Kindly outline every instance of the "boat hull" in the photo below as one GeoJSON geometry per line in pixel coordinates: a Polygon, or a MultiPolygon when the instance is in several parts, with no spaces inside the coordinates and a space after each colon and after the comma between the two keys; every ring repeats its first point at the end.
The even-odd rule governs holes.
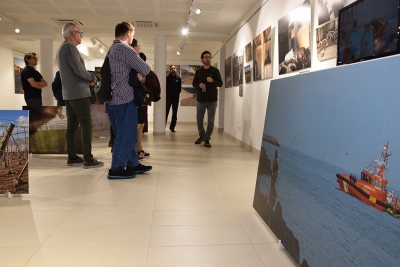
{"type": "MultiPolygon", "coordinates": [[[[358,180],[350,179],[349,175],[343,174],[337,174],[337,181],[341,190],[351,195],[352,196],[357,198],[365,203],[374,207],[381,211],[385,211],[392,208],[390,205],[385,203],[384,192],[379,192],[380,194],[367,192],[358,186],[357,183],[362,184],[362,181],[358,180]]],[[[400,210],[396,210],[395,213],[400,214],[400,210]]]]}

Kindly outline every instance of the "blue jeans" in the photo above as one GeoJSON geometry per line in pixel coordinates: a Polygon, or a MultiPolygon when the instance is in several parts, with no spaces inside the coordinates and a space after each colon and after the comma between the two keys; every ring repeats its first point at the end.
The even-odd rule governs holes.
{"type": "Polygon", "coordinates": [[[138,160],[138,155],[136,151],[138,122],[137,119],[137,108],[133,101],[128,103],[119,105],[111,105],[107,102],[106,107],[107,113],[109,117],[111,125],[115,135],[112,158],[111,169],[115,171],[119,169],[124,169],[127,167],[134,167],[140,164],[138,160]]]}
{"type": "Polygon", "coordinates": [[[204,138],[205,141],[209,141],[211,139],[211,135],[213,131],[214,126],[214,122],[216,111],[217,105],[217,101],[213,101],[215,102],[197,102],[197,118],[196,116],[199,135],[199,136],[204,138]],[[205,131],[203,123],[204,119],[205,111],[207,110],[208,115],[208,119],[207,130],[205,131]]]}
{"type": "Polygon", "coordinates": [[[82,149],[84,161],[88,162],[92,160],[93,156],[91,153],[92,148],[91,144],[92,140],[92,128],[91,111],[91,107],[90,98],[80,98],[82,99],[66,100],[66,106],[67,124],[66,137],[68,157],[69,159],[73,159],[77,156],[75,148],[75,132],[80,123],[81,129],[81,137],[82,149]]]}

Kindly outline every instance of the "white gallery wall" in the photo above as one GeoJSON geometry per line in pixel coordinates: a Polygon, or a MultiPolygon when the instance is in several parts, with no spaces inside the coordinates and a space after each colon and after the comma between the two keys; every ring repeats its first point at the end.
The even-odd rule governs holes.
{"type": "MultiPolygon", "coordinates": [[[[272,58],[273,74],[272,78],[253,82],[253,70],[252,61],[250,64],[252,71],[252,82],[247,84],[244,81],[243,88],[243,97],[239,97],[239,88],[238,86],[225,89],[224,131],[228,134],[258,150],[260,150],[266,111],[271,79],[280,79],[294,75],[303,75],[297,71],[292,74],[279,75],[278,50],[278,21],[296,7],[305,1],[303,0],[263,0],[256,4],[237,27],[231,33],[232,37],[225,43],[226,50],[225,59],[240,51],[244,51],[245,46],[266,29],[271,26],[272,30],[272,58]]],[[[311,23],[310,42],[312,49],[312,61],[311,68],[303,71],[313,71],[336,67],[336,59],[331,59],[320,63],[317,58],[315,40],[315,28],[318,27],[318,12],[317,8],[318,0],[311,0],[311,23]]],[[[344,0],[345,7],[356,0],[344,0]]],[[[244,61],[244,67],[248,64],[244,61]]]]}

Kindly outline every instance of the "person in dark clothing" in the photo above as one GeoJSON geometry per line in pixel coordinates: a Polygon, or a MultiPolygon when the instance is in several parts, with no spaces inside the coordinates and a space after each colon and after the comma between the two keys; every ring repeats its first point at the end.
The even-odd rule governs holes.
{"type": "Polygon", "coordinates": [[[21,75],[21,79],[22,85],[24,92],[24,98],[27,106],[42,106],[42,88],[47,86],[47,83],[39,72],[35,68],[37,64],[38,60],[36,53],[27,53],[24,57],[24,61],[26,65],[24,69],[22,70],[21,75]]]}
{"type": "Polygon", "coordinates": [[[181,79],[176,73],[176,68],[173,64],[170,67],[170,72],[169,74],[166,78],[166,124],[168,118],[169,112],[172,105],[172,115],[171,122],[169,128],[172,132],[175,132],[175,128],[177,120],[177,115],[179,103],[179,99],[181,91],[182,84],[181,79]]]}
{"type": "Polygon", "coordinates": [[[61,79],[59,71],[58,72],[57,70],[56,75],[52,83],[52,88],[53,94],[57,101],[57,106],[66,106],[66,104],[64,100],[63,101],[62,90],[62,86],[61,79]]]}
{"type": "Polygon", "coordinates": [[[217,106],[218,96],[218,92],[217,87],[221,87],[223,84],[221,76],[219,70],[211,65],[211,53],[208,51],[204,51],[201,55],[201,61],[203,64],[203,66],[195,72],[195,75],[192,84],[197,92],[197,115],[196,117],[199,135],[199,138],[195,142],[195,144],[201,144],[204,140],[204,146],[210,148],[211,146],[210,142],[212,131],[213,133],[215,115],[217,106]],[[205,131],[203,123],[204,116],[207,109],[208,119],[207,130],[205,131]]]}

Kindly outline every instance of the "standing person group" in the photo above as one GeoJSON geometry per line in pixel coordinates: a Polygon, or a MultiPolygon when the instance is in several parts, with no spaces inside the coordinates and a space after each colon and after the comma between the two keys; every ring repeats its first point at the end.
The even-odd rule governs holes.
{"type": "Polygon", "coordinates": [[[138,127],[137,108],[134,102],[133,88],[129,84],[129,74],[132,69],[136,70],[139,81],[150,72],[150,66],[141,59],[138,54],[131,45],[133,40],[134,28],[132,24],[128,22],[121,22],[115,26],[115,39],[107,54],[109,58],[111,73],[112,100],[106,103],[106,108],[115,136],[111,167],[108,174],[108,179],[121,179],[134,178],[137,173],[143,173],[151,170],[152,166],[147,166],[140,164],[136,150],[137,134],[138,127]]]}
{"type": "Polygon", "coordinates": [[[201,144],[204,140],[204,146],[210,148],[211,146],[209,141],[213,132],[215,115],[217,106],[218,96],[218,92],[217,87],[221,87],[223,84],[219,70],[211,65],[211,53],[208,51],[204,51],[201,55],[201,61],[203,64],[203,66],[195,72],[195,74],[192,85],[197,91],[197,117],[196,115],[199,137],[195,142],[195,144],[201,144]],[[204,116],[207,109],[208,119],[207,129],[205,132],[204,125],[204,116]]]}
{"type": "Polygon", "coordinates": [[[66,104],[67,126],[66,139],[68,155],[67,166],[82,166],[86,168],[102,167],[105,163],[95,160],[91,152],[92,148],[92,136],[91,103],[90,99],[91,95],[89,86],[95,84],[96,78],[94,74],[86,70],[84,61],[76,47],[81,43],[81,39],[83,35],[78,26],[72,23],[66,23],[61,30],[65,41],[61,45],[57,51],[56,58],[60,74],[62,86],[62,94],[66,104]],[[75,145],[75,132],[80,124],[81,126],[81,138],[83,155],[83,159],[76,154],[75,145]]]}
{"type": "Polygon", "coordinates": [[[175,132],[175,128],[177,120],[177,115],[181,90],[182,84],[181,79],[176,72],[176,67],[173,65],[171,65],[169,74],[166,78],[166,124],[168,118],[169,112],[172,105],[172,115],[171,122],[169,128],[171,132],[175,132]]]}
{"type": "Polygon", "coordinates": [[[24,61],[26,65],[24,69],[22,70],[21,75],[21,79],[22,85],[24,92],[24,98],[27,106],[42,106],[42,88],[46,87],[47,83],[39,72],[35,68],[38,62],[38,57],[37,59],[36,53],[26,53],[24,57],[24,61]]]}

